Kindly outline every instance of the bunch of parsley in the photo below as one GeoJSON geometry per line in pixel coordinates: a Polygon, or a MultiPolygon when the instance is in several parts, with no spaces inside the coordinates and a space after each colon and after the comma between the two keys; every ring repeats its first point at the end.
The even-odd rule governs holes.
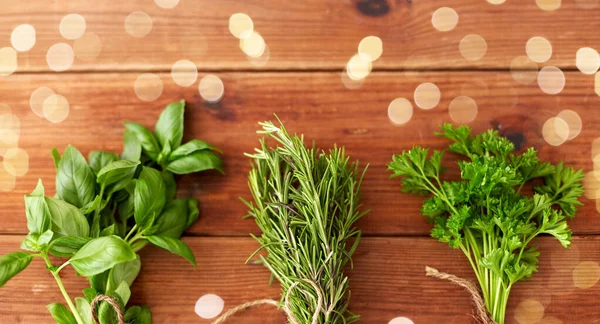
{"type": "Polygon", "coordinates": [[[571,233],[566,221],[575,215],[577,206],[582,205],[577,199],[584,193],[581,183],[583,171],[565,167],[562,162],[555,165],[538,160],[536,149],[530,148],[521,154],[514,153],[514,144],[493,130],[474,136],[468,126],[454,127],[450,124],[445,124],[438,135],[452,141],[448,150],[467,158],[458,162],[461,174],[461,181],[445,181],[440,178],[443,171],[442,160],[444,152],[435,150],[430,156],[428,150],[417,146],[410,150],[394,156],[389,168],[394,177],[402,177],[402,192],[431,197],[422,204],[421,212],[433,225],[431,236],[463,251],[476,274],[487,309],[494,321],[499,324],[504,323],[507,302],[511,289],[516,282],[531,277],[537,269],[539,251],[529,243],[539,234],[551,234],[565,247],[570,247],[571,233]],[[524,194],[524,184],[537,179],[541,180],[537,185],[534,181],[532,196],[524,194]]]}
{"type": "MultiPolygon", "coordinates": [[[[184,257],[195,266],[195,255],[180,238],[185,229],[192,225],[199,216],[198,201],[193,198],[176,198],[176,185],[174,174],[184,174],[211,169],[221,170],[221,159],[214,153],[215,147],[196,139],[182,145],[184,117],[184,102],[180,101],[167,106],[160,116],[153,132],[141,125],[127,122],[124,137],[124,151],[120,157],[112,152],[91,151],[87,160],[74,146],[68,146],[61,156],[55,148],[52,152],[57,170],[56,179],[56,196],[47,198],[41,180],[33,192],[25,197],[26,216],[29,233],[21,244],[21,248],[30,252],[15,252],[0,257],[0,286],[27,267],[34,258],[42,258],[55,279],[68,307],[61,303],[53,303],[46,306],[58,324],[92,324],[90,303],[99,294],[107,295],[117,300],[123,310],[131,297],[130,287],[140,271],[141,263],[137,252],[149,243],[184,257]],[[83,290],[84,298],[78,297],[73,301],[67,292],[60,276],[60,271],[67,266],[73,267],[78,275],[87,277],[91,286],[83,290]],[[64,258],[58,266],[52,262],[58,258],[64,258]]],[[[151,314],[147,306],[130,306],[124,314],[127,323],[146,324],[151,322],[151,314]]],[[[100,302],[98,311],[99,323],[104,324],[116,323],[116,312],[107,302],[100,302]]]]}
{"type": "Polygon", "coordinates": [[[246,203],[249,208],[249,216],[254,218],[263,233],[260,237],[254,237],[267,252],[267,256],[260,256],[260,260],[280,283],[282,287],[281,307],[285,307],[292,323],[321,323],[338,324],[355,322],[359,317],[347,310],[349,300],[348,279],[344,271],[360,241],[360,231],[354,227],[354,223],[367,212],[360,212],[360,186],[364,172],[359,172],[358,162],[351,163],[342,148],[335,148],[327,152],[314,148],[306,147],[301,137],[290,135],[283,126],[277,127],[271,122],[259,123],[264,129],[260,132],[275,140],[280,146],[269,148],[264,140],[254,154],[249,155],[253,160],[253,168],[249,175],[249,185],[254,201],[246,203]],[[352,238],[353,242],[347,243],[352,238]]]}

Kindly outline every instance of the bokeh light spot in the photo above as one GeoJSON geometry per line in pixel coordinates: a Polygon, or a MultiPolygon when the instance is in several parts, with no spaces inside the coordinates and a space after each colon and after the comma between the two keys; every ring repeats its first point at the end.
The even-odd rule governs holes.
{"type": "Polygon", "coordinates": [[[547,11],[553,11],[558,9],[561,5],[561,0],[536,0],[536,3],[540,9],[547,11]]]}
{"type": "Polygon", "coordinates": [[[146,12],[134,12],[128,15],[125,20],[124,25],[126,32],[133,37],[140,38],[144,37],[149,34],[152,29],[153,25],[152,19],[146,12]]]}
{"type": "Polygon", "coordinates": [[[187,87],[193,84],[197,80],[198,72],[195,64],[188,60],[180,60],[173,64],[171,71],[171,76],[175,83],[181,86],[187,87]]]}
{"type": "Polygon", "coordinates": [[[469,123],[475,119],[478,111],[478,107],[476,102],[471,97],[465,96],[458,96],[452,100],[449,106],[449,114],[452,120],[457,123],[461,124],[465,124],[469,123]]]}
{"type": "Polygon", "coordinates": [[[160,7],[164,9],[171,9],[178,5],[179,1],[180,0],[154,0],[155,3],[160,7]]]}
{"type": "Polygon", "coordinates": [[[536,36],[529,39],[526,44],[526,52],[528,57],[533,61],[537,63],[543,63],[547,61],[551,58],[552,54],[552,46],[550,42],[546,38],[538,36],[536,36]]]}
{"type": "Polygon", "coordinates": [[[383,49],[383,45],[382,41],[379,37],[375,36],[367,36],[360,41],[358,48],[358,53],[363,60],[370,61],[372,62],[376,60],[382,55],[383,49]]]}
{"type": "Polygon", "coordinates": [[[215,317],[219,315],[222,311],[224,307],[224,302],[222,298],[214,294],[207,294],[200,297],[197,301],[195,305],[195,313],[202,318],[206,319],[210,319],[215,317]]]}
{"type": "Polygon", "coordinates": [[[209,74],[203,77],[199,83],[199,92],[202,98],[206,101],[210,103],[215,103],[219,102],[222,98],[224,94],[224,85],[222,81],[218,76],[209,74]]]}
{"type": "Polygon", "coordinates": [[[569,127],[567,123],[562,119],[558,117],[550,117],[544,124],[542,130],[542,135],[545,141],[549,144],[553,146],[558,146],[564,143],[568,139],[569,133],[569,127]]]}
{"type": "Polygon", "coordinates": [[[158,75],[150,73],[146,73],[138,76],[134,83],[134,91],[138,97],[142,100],[147,101],[153,101],[160,97],[162,93],[163,89],[163,85],[162,81],[158,75]]]}
{"type": "Polygon", "coordinates": [[[454,9],[447,7],[443,7],[438,9],[433,13],[432,18],[432,26],[439,31],[445,32],[454,29],[458,23],[459,17],[457,13],[454,9]]]}
{"type": "Polygon", "coordinates": [[[68,115],[70,110],[70,106],[68,100],[62,95],[55,94],[50,96],[44,101],[43,106],[43,111],[44,117],[53,123],[59,123],[65,120],[68,115]]]}
{"type": "Polygon", "coordinates": [[[17,69],[17,52],[11,47],[4,47],[0,49],[0,76],[7,76],[13,74],[17,69]]]}
{"type": "Polygon", "coordinates": [[[543,318],[544,312],[544,307],[541,303],[536,300],[530,299],[525,299],[518,304],[515,310],[514,316],[516,321],[520,324],[535,324],[539,322],[543,318]]]}
{"type": "Polygon", "coordinates": [[[415,90],[414,94],[414,98],[415,104],[419,107],[423,109],[431,109],[437,106],[440,100],[441,94],[439,88],[435,84],[431,83],[423,83],[418,86],[415,90]]]}
{"type": "Polygon", "coordinates": [[[568,140],[571,140],[578,136],[581,131],[582,127],[582,121],[578,113],[572,110],[563,110],[556,116],[562,119],[566,122],[569,128],[568,140]]]}
{"type": "Polygon", "coordinates": [[[545,66],[539,71],[538,76],[538,84],[541,90],[545,93],[553,95],[560,93],[563,89],[566,81],[564,73],[558,67],[552,66],[545,66]]]}
{"type": "Polygon", "coordinates": [[[352,80],[361,80],[367,77],[371,73],[372,69],[372,62],[364,59],[358,54],[356,54],[347,62],[346,68],[348,75],[352,80]]]}
{"type": "Polygon", "coordinates": [[[43,108],[44,101],[50,96],[56,94],[53,90],[47,87],[43,86],[33,91],[30,97],[30,106],[33,112],[40,117],[44,117],[43,108]]]}
{"type": "Polygon", "coordinates": [[[29,50],[35,45],[36,41],[36,32],[34,27],[28,24],[23,24],[18,26],[12,31],[11,36],[11,43],[15,50],[20,52],[24,52],[29,50]]]}
{"type": "Polygon", "coordinates": [[[388,109],[388,117],[393,125],[399,126],[403,125],[409,122],[412,117],[413,113],[413,107],[410,101],[405,98],[396,98],[389,104],[388,109]]]}
{"type": "Polygon", "coordinates": [[[71,14],[64,16],[60,23],[59,28],[61,35],[66,39],[70,40],[74,40],[80,38],[85,33],[86,25],[86,21],[84,17],[78,14],[71,14]]]}
{"type": "Polygon", "coordinates": [[[579,264],[573,271],[573,282],[575,287],[582,289],[588,289],[596,285],[600,279],[600,266],[597,262],[591,261],[584,261],[579,264]]]}
{"type": "Polygon", "coordinates": [[[249,36],[245,38],[241,38],[239,44],[240,48],[247,56],[254,57],[260,57],[264,52],[266,47],[266,43],[260,34],[256,32],[252,32],[249,36]]]}
{"type": "Polygon", "coordinates": [[[598,53],[595,49],[588,47],[584,47],[579,49],[576,53],[576,66],[582,73],[591,75],[596,73],[600,67],[600,57],[598,53]]]}
{"type": "Polygon", "coordinates": [[[100,53],[102,49],[102,43],[99,37],[94,33],[90,32],[86,32],[83,36],[74,41],[73,45],[74,55],[79,59],[83,61],[91,61],[97,58],[100,53]]]}
{"type": "Polygon", "coordinates": [[[414,324],[414,322],[410,319],[406,317],[397,317],[393,319],[387,324],[414,324]]]}
{"type": "Polygon", "coordinates": [[[63,43],[58,43],[51,46],[48,51],[46,57],[47,63],[51,70],[59,72],[65,71],[70,68],[73,64],[74,60],[74,53],[73,49],[69,44],[63,43]]]}
{"type": "Polygon", "coordinates": [[[3,165],[4,163],[4,168],[9,174],[13,176],[18,177],[24,176],[27,172],[29,167],[29,156],[26,151],[20,148],[15,147],[8,149],[4,156],[3,165]]]}
{"type": "Polygon", "coordinates": [[[482,36],[475,34],[471,34],[466,36],[460,41],[459,46],[459,50],[462,56],[466,59],[472,61],[478,60],[482,58],[486,54],[487,50],[487,44],[485,40],[482,36]]]}
{"type": "Polygon", "coordinates": [[[250,37],[254,30],[254,24],[252,19],[247,15],[243,13],[236,13],[231,15],[229,21],[229,30],[234,37],[241,39],[250,37]]]}
{"type": "Polygon", "coordinates": [[[511,62],[511,75],[515,81],[525,84],[533,83],[537,78],[538,72],[538,66],[536,62],[532,61],[529,57],[525,56],[516,56],[511,62]]]}

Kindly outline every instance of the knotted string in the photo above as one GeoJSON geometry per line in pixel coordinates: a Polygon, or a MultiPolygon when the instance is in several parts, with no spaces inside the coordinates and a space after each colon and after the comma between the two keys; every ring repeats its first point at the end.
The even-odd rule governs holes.
{"type": "MultiPolygon", "coordinates": [[[[229,310],[211,323],[214,324],[222,324],[228,319],[236,313],[252,307],[264,304],[268,304],[279,307],[279,302],[272,299],[261,299],[259,300],[251,301],[239,305],[229,310]]],[[[299,285],[300,282],[295,282],[290,286],[285,295],[284,304],[281,308],[286,313],[289,320],[292,324],[300,324],[300,323],[291,312],[290,295],[294,288],[299,285]]],[[[311,285],[317,294],[317,306],[313,315],[312,324],[318,324],[319,315],[322,310],[323,296],[320,289],[315,282],[307,279],[301,279],[305,282],[311,285]]]]}
{"type": "Polygon", "coordinates": [[[485,304],[481,296],[480,291],[475,284],[468,280],[458,277],[454,275],[438,271],[437,269],[426,266],[425,270],[427,276],[449,281],[466,289],[471,295],[472,300],[475,305],[478,316],[478,320],[483,324],[495,324],[494,320],[492,320],[485,307],[485,304]]]}
{"type": "Polygon", "coordinates": [[[113,307],[117,315],[117,319],[119,324],[125,324],[124,316],[123,315],[120,304],[113,298],[109,296],[105,295],[99,294],[92,300],[91,305],[92,319],[95,324],[99,324],[98,315],[96,309],[97,305],[102,301],[106,302],[112,307],[113,307]]]}

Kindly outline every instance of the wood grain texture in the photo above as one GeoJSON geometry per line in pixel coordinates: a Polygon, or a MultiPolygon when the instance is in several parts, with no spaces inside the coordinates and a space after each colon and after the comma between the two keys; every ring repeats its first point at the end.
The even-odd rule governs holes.
{"type": "MultiPolygon", "coordinates": [[[[246,181],[250,162],[242,153],[252,151],[258,143],[257,122],[271,119],[276,112],[292,132],[304,133],[307,141],[315,141],[324,148],[332,147],[334,143],[345,145],[350,156],[370,165],[364,181],[362,200],[366,208],[373,210],[357,224],[368,235],[427,235],[430,227],[419,213],[422,198],[401,194],[399,180],[390,180],[386,166],[392,155],[415,145],[437,148],[445,147],[446,141],[433,135],[439,125],[451,121],[448,112],[449,102],[458,95],[469,95],[478,103],[479,113],[471,125],[478,132],[493,127],[501,129],[501,133],[518,141],[522,147],[535,146],[542,158],[555,162],[564,160],[566,164],[587,170],[592,170],[591,141],[599,136],[600,116],[595,110],[600,104],[600,97],[593,94],[593,79],[576,72],[566,74],[567,84],[563,92],[555,97],[545,94],[534,84],[524,86],[513,81],[509,73],[479,72],[373,73],[360,89],[348,90],[342,85],[339,73],[219,73],[225,85],[225,96],[219,104],[205,104],[194,87],[184,88],[174,85],[168,74],[160,74],[164,84],[163,95],[155,102],[143,102],[135,96],[132,85],[137,73],[20,75],[0,80],[0,92],[5,94],[1,102],[10,105],[21,122],[21,136],[19,145],[30,154],[29,171],[26,176],[18,179],[16,189],[11,192],[3,192],[0,201],[1,233],[26,233],[23,196],[34,188],[38,177],[43,180],[49,194],[54,194],[55,169],[50,156],[50,149],[55,146],[62,150],[71,143],[86,155],[91,150],[122,151],[123,120],[136,121],[148,126],[153,125],[163,107],[170,102],[183,98],[188,102],[185,137],[203,139],[222,149],[226,176],[211,172],[181,177],[180,194],[200,199],[201,217],[187,234],[212,236],[225,235],[245,236],[258,230],[252,220],[241,220],[247,210],[238,197],[249,197],[246,181]],[[412,98],[415,87],[423,81],[435,82],[443,94],[440,104],[434,109],[425,111],[416,107],[411,121],[403,127],[392,126],[387,117],[387,105],[396,97],[412,98]],[[541,133],[543,123],[563,109],[574,109],[583,119],[583,130],[579,136],[559,147],[552,147],[544,142],[541,133]],[[29,107],[29,95],[39,86],[47,86],[68,99],[71,106],[70,116],[61,124],[53,124],[35,115],[29,107]]],[[[594,201],[583,199],[585,205],[570,223],[575,233],[584,234],[600,233],[600,222],[594,201]]]]}
{"type": "MultiPolygon", "coordinates": [[[[354,257],[354,269],[350,274],[350,286],[352,293],[350,309],[362,316],[361,323],[386,323],[397,316],[405,316],[417,323],[447,323],[458,324],[471,323],[471,308],[469,296],[465,291],[450,284],[424,275],[426,265],[460,276],[474,279],[467,261],[461,253],[429,238],[364,238],[354,257]]],[[[280,298],[279,285],[268,286],[269,274],[267,269],[259,265],[245,265],[244,260],[257,248],[257,243],[248,238],[186,238],[187,242],[198,258],[198,268],[195,272],[186,261],[174,255],[149,247],[142,251],[142,271],[133,286],[131,304],[148,304],[153,313],[155,323],[210,323],[194,314],[194,306],[197,299],[204,294],[213,293],[223,298],[227,309],[246,301],[264,298],[280,298]]],[[[508,308],[507,324],[517,323],[514,318],[514,311],[523,300],[532,299],[544,304],[546,317],[553,316],[567,323],[592,323],[600,317],[600,308],[595,297],[600,293],[599,283],[588,289],[573,288],[573,268],[583,261],[598,261],[600,257],[600,237],[574,237],[574,245],[579,252],[564,251],[553,238],[538,239],[535,244],[541,247],[540,270],[531,281],[518,283],[513,290],[508,308]]],[[[48,323],[52,320],[43,305],[62,299],[49,273],[44,269],[40,260],[34,260],[30,267],[7,283],[0,291],[0,323],[48,323]]],[[[284,315],[270,306],[261,306],[234,316],[228,323],[283,323],[284,315]]],[[[80,296],[86,282],[69,271],[63,277],[71,296],[80,296]]],[[[18,249],[20,236],[0,236],[0,255],[18,249]]],[[[595,279],[595,274],[590,272],[583,275],[595,279]]]]}
{"type": "Polygon", "coordinates": [[[85,17],[88,31],[97,34],[102,42],[101,55],[88,63],[77,59],[71,70],[156,70],[169,71],[173,63],[182,59],[191,60],[202,70],[275,69],[313,69],[341,70],[355,53],[361,39],[369,35],[379,36],[384,42],[384,54],[374,65],[374,69],[423,69],[508,68],[513,58],[525,54],[525,44],[531,36],[544,36],[553,44],[553,56],[547,64],[574,69],[576,51],[583,46],[595,47],[600,41],[598,16],[600,8],[584,9],[579,3],[586,2],[594,4],[594,0],[563,1],[560,9],[552,12],[543,11],[532,1],[510,1],[498,6],[479,0],[414,1],[394,0],[317,0],[299,1],[225,0],[216,5],[211,0],[181,1],[174,9],[162,9],[151,1],[137,0],[120,2],[117,6],[112,2],[98,2],[91,6],[85,1],[53,1],[51,6],[42,0],[23,0],[17,5],[13,1],[1,0],[0,5],[3,18],[0,22],[0,47],[10,46],[10,33],[18,24],[30,23],[37,29],[37,43],[31,51],[19,54],[19,71],[49,71],[45,56],[49,47],[58,42],[74,43],[63,38],[59,32],[60,21],[66,14],[77,13],[85,17]],[[229,33],[228,26],[229,17],[235,12],[245,12],[252,18],[256,29],[264,38],[270,50],[270,62],[264,67],[252,66],[239,48],[238,40],[229,33]],[[458,49],[459,41],[468,34],[478,34],[486,38],[488,50],[484,58],[477,61],[468,61],[461,56],[458,49]],[[125,32],[124,23],[126,16],[135,11],[144,11],[153,19],[153,29],[145,38],[134,38],[125,32]],[[439,32],[431,24],[432,13],[440,7],[452,7],[459,15],[459,25],[449,32],[439,32]]]}

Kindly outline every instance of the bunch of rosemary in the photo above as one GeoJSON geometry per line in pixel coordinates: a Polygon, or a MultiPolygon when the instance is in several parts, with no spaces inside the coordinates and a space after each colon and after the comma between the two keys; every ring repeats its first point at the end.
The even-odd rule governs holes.
{"type": "Polygon", "coordinates": [[[349,300],[348,277],[343,273],[359,242],[361,232],[352,225],[367,212],[359,212],[359,190],[364,171],[360,172],[357,162],[351,163],[342,148],[334,148],[327,153],[314,147],[308,149],[303,142],[303,136],[291,136],[283,126],[277,127],[271,122],[264,122],[260,132],[277,141],[281,145],[275,148],[269,148],[263,139],[255,154],[247,154],[255,161],[249,176],[249,186],[255,203],[244,201],[249,208],[249,216],[254,218],[263,233],[260,237],[253,236],[267,252],[267,256],[260,256],[261,261],[281,284],[283,293],[280,303],[292,323],[352,323],[360,317],[347,310],[349,300]],[[347,241],[352,238],[353,242],[348,248],[347,241]]]}

